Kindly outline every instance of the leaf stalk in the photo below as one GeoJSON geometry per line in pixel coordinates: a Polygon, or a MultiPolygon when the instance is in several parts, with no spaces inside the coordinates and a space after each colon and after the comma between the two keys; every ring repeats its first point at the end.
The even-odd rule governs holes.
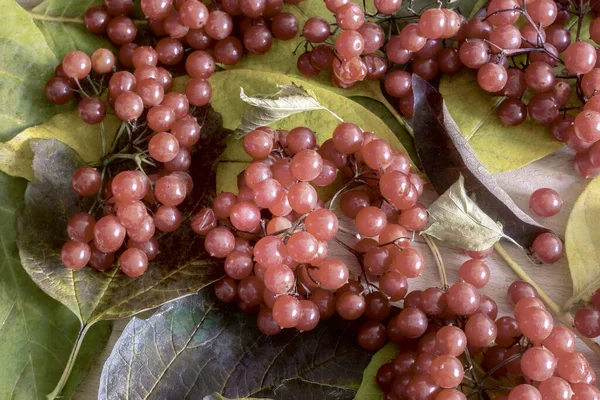
{"type": "Polygon", "coordinates": [[[53,400],[59,398],[61,393],[65,386],[70,376],[75,363],[82,344],[85,337],[89,329],[93,325],[89,324],[82,324],[81,328],[76,339],[75,343],[66,365],[64,369],[60,379],[53,391],[45,397],[49,400],[53,400]]]}

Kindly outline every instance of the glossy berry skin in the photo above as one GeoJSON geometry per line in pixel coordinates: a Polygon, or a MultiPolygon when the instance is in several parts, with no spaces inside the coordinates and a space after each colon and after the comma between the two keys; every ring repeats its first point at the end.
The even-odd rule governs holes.
{"type": "Polygon", "coordinates": [[[533,192],[530,197],[529,206],[534,214],[541,217],[549,217],[558,214],[562,206],[563,202],[559,194],[555,190],[548,188],[541,188],[533,192]]]}
{"type": "Polygon", "coordinates": [[[551,264],[557,261],[562,256],[563,250],[563,245],[561,240],[555,235],[551,233],[542,233],[535,239],[532,245],[532,252],[540,261],[547,264],[551,264]]]}

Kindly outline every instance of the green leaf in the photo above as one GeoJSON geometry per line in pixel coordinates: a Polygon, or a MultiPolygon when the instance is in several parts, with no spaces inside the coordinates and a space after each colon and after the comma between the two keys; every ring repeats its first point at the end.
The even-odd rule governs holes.
{"type": "Polygon", "coordinates": [[[598,223],[600,216],[600,178],[594,178],[579,197],[573,207],[567,223],[565,237],[566,252],[573,285],[573,294],[563,308],[567,310],[576,302],[589,300],[596,289],[600,288],[600,250],[598,246],[600,242],[600,228],[598,223]]]}
{"type": "Polygon", "coordinates": [[[111,42],[105,38],[92,33],[84,26],[83,16],[89,7],[103,5],[103,0],[79,0],[75,1],[67,0],[45,0],[30,11],[31,17],[43,35],[48,45],[60,61],[69,52],[75,50],[80,50],[90,54],[97,49],[102,47],[110,49],[113,49],[111,42]]]}
{"type": "Polygon", "coordinates": [[[339,118],[336,114],[321,105],[316,98],[302,87],[294,84],[280,86],[278,92],[270,94],[249,96],[244,92],[243,86],[240,90],[240,99],[252,107],[243,114],[241,125],[236,128],[243,133],[247,133],[261,126],[267,126],[286,118],[292,115],[308,111],[321,110],[330,112],[334,117],[339,118]]]}
{"type": "Polygon", "coordinates": [[[391,341],[374,354],[370,362],[364,371],[362,381],[354,399],[357,400],[381,400],[383,396],[383,393],[375,380],[378,369],[384,364],[391,361],[400,351],[400,347],[392,342],[391,341]]]}
{"type": "Polygon", "coordinates": [[[58,61],[46,43],[43,36],[27,12],[23,9],[13,0],[0,0],[0,9],[5,17],[0,26],[0,52],[2,56],[0,62],[0,141],[8,140],[25,128],[45,121],[58,112],[61,108],[53,105],[46,100],[44,93],[45,84],[52,76],[58,61]]]}
{"type": "Polygon", "coordinates": [[[411,135],[401,124],[399,124],[393,113],[388,110],[382,103],[367,97],[359,96],[353,96],[349,98],[358,103],[370,111],[382,120],[396,136],[403,146],[411,160],[418,166],[419,164],[419,160],[415,150],[413,137],[411,135]]]}
{"type": "Polygon", "coordinates": [[[456,182],[428,207],[429,219],[428,227],[422,233],[436,238],[448,246],[475,251],[481,251],[491,247],[505,236],[500,223],[493,220],[468,196],[464,184],[464,178],[461,174],[456,182]]]}
{"type": "Polygon", "coordinates": [[[475,75],[473,71],[464,69],[461,73],[449,76],[445,75],[441,80],[439,90],[442,94],[448,109],[462,133],[474,149],[481,163],[492,173],[497,173],[519,168],[556,151],[563,147],[563,143],[557,141],[549,134],[547,126],[538,124],[528,118],[523,124],[513,127],[504,127],[497,117],[496,110],[503,98],[492,96],[480,88],[475,75]]]}
{"type": "MultiPolygon", "coordinates": [[[[590,43],[595,46],[598,46],[595,42],[591,40],[590,31],[589,29],[592,22],[595,18],[592,12],[586,11],[581,22],[581,27],[579,39],[590,43]]],[[[569,21],[566,25],[566,29],[569,30],[574,41],[577,36],[578,22],[579,20],[578,15],[572,15],[569,21]]]]}
{"type": "Polygon", "coordinates": [[[29,139],[47,139],[54,138],[71,147],[81,156],[84,162],[90,163],[98,160],[102,154],[102,129],[104,129],[107,143],[111,143],[121,122],[118,117],[109,114],[102,123],[97,125],[89,125],[82,121],[77,112],[73,111],[56,115],[47,122],[24,130],[8,142],[0,143],[0,170],[12,176],[24,177],[29,180],[33,180],[34,176],[32,168],[33,153],[29,145],[29,139]]]}
{"type": "Polygon", "coordinates": [[[147,399],[184,398],[199,399],[217,392],[226,398],[243,398],[248,397],[285,399],[342,400],[353,398],[360,383],[362,372],[369,362],[371,354],[360,347],[356,340],[356,332],[362,321],[345,321],[338,317],[322,322],[313,331],[301,333],[295,330],[286,330],[275,336],[263,336],[256,327],[256,316],[243,314],[233,305],[225,305],[216,299],[210,286],[198,294],[163,307],[151,318],[144,320],[134,318],[127,326],[117,342],[103,368],[98,400],[143,398],[147,399]]]}
{"type": "MultiPolygon", "coordinates": [[[[16,244],[16,213],[22,206],[26,182],[0,173],[0,243],[2,247],[0,254],[0,331],[0,357],[3,361],[3,366],[0,370],[0,398],[29,399],[45,399],[45,395],[51,391],[59,380],[80,329],[80,322],[68,309],[42,292],[29,277],[21,265],[16,244]]],[[[77,365],[63,394],[68,397],[83,380],[96,356],[106,344],[111,330],[111,324],[106,322],[93,328],[84,343],[77,365]]]]}
{"type": "MultiPolygon", "coordinates": [[[[34,156],[33,165],[36,181],[29,183],[25,196],[25,210],[19,222],[19,250],[25,268],[32,278],[45,292],[65,305],[83,322],[89,324],[106,319],[124,318],[167,302],[193,293],[222,276],[222,262],[211,257],[205,252],[201,238],[192,231],[187,221],[175,232],[161,236],[159,242],[162,251],[156,259],[151,262],[146,273],[140,277],[133,279],[124,275],[116,265],[103,273],[90,268],[74,271],[65,268],[60,259],[60,248],[66,239],[65,230],[67,217],[89,207],[89,203],[82,202],[70,187],[71,176],[81,162],[74,151],[55,139],[30,141],[34,156]]],[[[207,202],[206,196],[214,184],[214,176],[211,172],[224,146],[222,142],[231,132],[221,128],[220,117],[208,107],[202,130],[207,139],[197,148],[203,148],[203,157],[195,156],[190,170],[195,184],[190,200],[178,208],[187,217],[199,206],[207,202]]]]}

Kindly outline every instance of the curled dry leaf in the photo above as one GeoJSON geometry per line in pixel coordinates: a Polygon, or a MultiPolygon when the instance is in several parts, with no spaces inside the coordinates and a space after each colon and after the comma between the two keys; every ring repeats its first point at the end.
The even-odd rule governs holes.
{"type": "Polygon", "coordinates": [[[307,111],[322,110],[329,112],[336,118],[343,122],[343,120],[332,111],[320,104],[314,94],[292,82],[292,84],[284,85],[280,85],[277,93],[265,95],[248,96],[244,91],[243,86],[240,90],[240,99],[252,107],[243,114],[241,123],[237,129],[243,133],[247,133],[261,126],[266,126],[295,114],[307,111]]]}
{"type": "Polygon", "coordinates": [[[458,180],[428,208],[429,217],[429,225],[423,233],[434,237],[452,247],[474,251],[480,251],[488,249],[505,236],[501,224],[497,223],[488,216],[478,206],[467,194],[464,185],[464,178],[461,174],[458,180]]]}
{"type": "Polygon", "coordinates": [[[102,370],[98,400],[143,398],[147,399],[186,398],[201,399],[205,397],[220,399],[215,393],[230,399],[250,397],[283,399],[346,400],[353,399],[360,383],[363,370],[368,364],[372,354],[364,350],[357,344],[355,334],[362,321],[345,321],[338,317],[321,323],[313,331],[301,333],[295,330],[286,330],[274,336],[264,336],[256,327],[255,316],[241,313],[233,306],[220,303],[215,297],[210,286],[196,294],[166,305],[153,316],[145,320],[134,318],[127,326],[112,351],[102,370]]]}
{"type": "MultiPolygon", "coordinates": [[[[81,161],[74,151],[56,139],[30,141],[34,155],[33,170],[37,180],[29,183],[25,196],[25,208],[18,226],[18,242],[21,259],[26,270],[32,278],[44,291],[64,304],[84,323],[89,324],[106,319],[123,318],[193,293],[222,276],[222,262],[211,257],[205,252],[202,239],[194,233],[186,221],[176,232],[161,236],[159,242],[162,250],[158,257],[149,264],[147,272],[140,277],[133,279],[125,276],[116,265],[103,273],[90,268],[74,271],[65,268],[60,259],[60,249],[66,238],[65,226],[68,216],[80,211],[89,209],[89,201],[82,201],[70,187],[70,178],[81,161]]],[[[232,131],[222,129],[220,115],[206,107],[202,130],[203,135],[197,147],[202,147],[202,157],[194,157],[190,171],[194,180],[194,189],[188,200],[179,207],[183,215],[189,215],[200,206],[205,204],[214,191],[214,169],[217,159],[224,149],[224,141],[232,131]]]]}
{"type": "Polygon", "coordinates": [[[535,238],[541,233],[550,231],[548,229],[536,223],[519,208],[505,191],[497,185],[489,171],[482,165],[471,146],[461,133],[445,105],[442,95],[429,84],[417,75],[413,75],[413,87],[415,99],[415,114],[413,120],[415,136],[415,146],[425,172],[438,194],[442,194],[463,175],[466,192],[491,219],[502,224],[504,233],[525,248],[529,248],[535,238]]]}
{"type": "Polygon", "coordinates": [[[600,243],[600,227],[598,223],[600,219],[600,178],[595,178],[588,185],[577,200],[573,207],[567,224],[565,236],[566,252],[573,285],[573,294],[562,309],[566,311],[575,303],[581,300],[589,300],[594,291],[600,288],[600,255],[598,251],[598,243],[600,243]]]}

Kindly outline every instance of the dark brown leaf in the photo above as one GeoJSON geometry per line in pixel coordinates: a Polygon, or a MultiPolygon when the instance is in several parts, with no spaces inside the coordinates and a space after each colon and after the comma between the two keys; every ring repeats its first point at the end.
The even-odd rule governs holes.
{"type": "Polygon", "coordinates": [[[416,150],[424,170],[438,194],[442,194],[463,175],[465,179],[465,187],[469,195],[486,214],[494,220],[501,223],[505,234],[527,249],[538,235],[549,230],[535,222],[519,208],[503,189],[497,185],[489,171],[482,166],[471,146],[463,136],[446,108],[441,94],[428,83],[417,75],[413,75],[413,88],[415,100],[415,112],[413,123],[416,150]]]}

